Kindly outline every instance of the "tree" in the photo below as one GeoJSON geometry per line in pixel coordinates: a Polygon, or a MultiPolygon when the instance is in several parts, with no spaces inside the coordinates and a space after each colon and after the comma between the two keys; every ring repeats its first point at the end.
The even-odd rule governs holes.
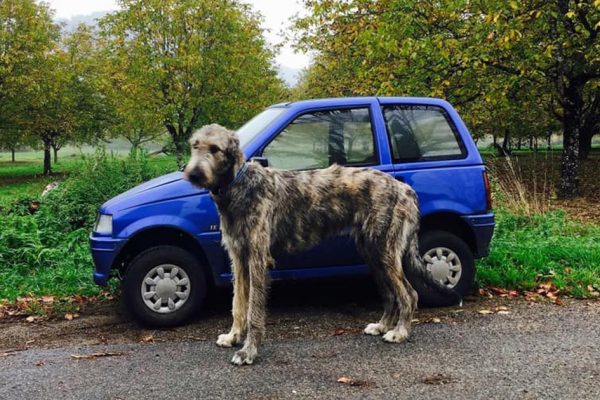
{"type": "MultiPolygon", "coordinates": [[[[110,62],[119,69],[112,72],[122,83],[149,99],[146,109],[148,113],[156,112],[173,141],[178,164],[183,165],[182,156],[187,140],[195,128],[209,122],[218,122],[225,125],[237,126],[269,103],[279,98],[283,91],[283,86],[272,67],[273,53],[267,48],[261,31],[259,18],[249,11],[248,6],[231,1],[189,0],[120,0],[122,10],[106,17],[101,22],[101,27],[114,59],[110,62]]],[[[132,114],[131,110],[120,115],[132,114]]]]}
{"type": "Polygon", "coordinates": [[[554,120],[561,123],[564,142],[560,188],[562,196],[573,196],[578,194],[578,157],[580,136],[586,125],[597,125],[593,118],[600,113],[597,102],[600,74],[600,43],[598,37],[600,14],[600,1],[531,1],[523,2],[498,0],[441,2],[432,0],[351,0],[347,1],[318,0],[305,2],[311,12],[308,16],[296,20],[297,40],[300,47],[318,50],[314,64],[306,78],[320,92],[336,95],[355,94],[444,96],[457,106],[472,126],[494,126],[502,129],[503,134],[513,131],[531,132],[537,129],[552,129],[554,120]],[[524,117],[515,125],[515,116],[524,117]]]}
{"type": "Polygon", "coordinates": [[[101,92],[102,86],[99,73],[95,67],[96,53],[93,36],[90,27],[82,25],[74,32],[63,36],[62,41],[47,53],[43,61],[33,74],[34,87],[22,98],[26,106],[25,119],[22,124],[30,134],[42,142],[44,153],[44,174],[51,175],[51,151],[53,149],[56,161],[58,150],[67,143],[94,143],[102,134],[107,122],[107,109],[105,96],[101,92]]]}
{"type": "Polygon", "coordinates": [[[0,145],[12,151],[14,161],[14,150],[22,143],[27,140],[26,132],[23,126],[26,121],[25,111],[27,107],[25,99],[29,97],[35,84],[35,76],[44,62],[46,53],[52,49],[58,37],[58,27],[53,24],[50,12],[44,4],[37,5],[34,0],[1,0],[0,5],[0,145]]]}

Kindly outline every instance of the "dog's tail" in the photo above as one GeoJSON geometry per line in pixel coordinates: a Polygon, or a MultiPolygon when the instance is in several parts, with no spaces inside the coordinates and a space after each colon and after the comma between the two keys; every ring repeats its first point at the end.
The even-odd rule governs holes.
{"type": "Polygon", "coordinates": [[[404,260],[404,269],[407,279],[420,296],[419,296],[423,303],[427,305],[445,306],[458,305],[462,306],[462,297],[459,293],[443,284],[443,283],[433,277],[430,271],[426,268],[425,263],[419,253],[417,232],[414,232],[409,240],[409,242],[404,260]],[[427,292],[427,296],[423,295],[427,292]]]}

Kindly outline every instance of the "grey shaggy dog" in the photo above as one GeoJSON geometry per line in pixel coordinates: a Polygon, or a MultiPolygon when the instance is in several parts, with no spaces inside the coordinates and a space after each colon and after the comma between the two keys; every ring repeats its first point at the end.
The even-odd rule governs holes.
{"type": "Polygon", "coordinates": [[[196,186],[209,189],[220,213],[223,243],[230,256],[234,280],[234,290],[232,310],[233,322],[230,333],[218,335],[217,346],[230,347],[240,343],[245,332],[246,336],[242,349],[236,352],[231,362],[238,365],[252,364],[257,354],[257,349],[265,333],[266,301],[268,286],[268,269],[275,267],[274,258],[283,253],[292,253],[315,245],[323,239],[338,234],[346,228],[350,228],[360,254],[369,266],[375,277],[384,301],[384,311],[380,321],[366,325],[364,334],[383,335],[383,341],[399,343],[409,336],[412,317],[417,305],[417,294],[407,279],[407,274],[450,296],[456,296],[453,291],[434,281],[424,266],[418,251],[419,212],[416,194],[409,186],[380,171],[364,168],[348,168],[335,165],[325,169],[302,171],[288,171],[266,168],[255,162],[246,163],[236,133],[216,124],[201,127],[191,138],[192,154],[183,176],[196,186]]]}

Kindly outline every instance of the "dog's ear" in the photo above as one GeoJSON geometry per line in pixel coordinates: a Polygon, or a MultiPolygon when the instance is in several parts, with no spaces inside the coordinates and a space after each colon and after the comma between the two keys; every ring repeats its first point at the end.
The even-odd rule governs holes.
{"type": "Polygon", "coordinates": [[[228,139],[226,152],[228,157],[229,158],[234,161],[235,161],[238,156],[239,156],[240,150],[240,143],[238,137],[236,133],[232,131],[230,131],[228,135],[228,139]]]}

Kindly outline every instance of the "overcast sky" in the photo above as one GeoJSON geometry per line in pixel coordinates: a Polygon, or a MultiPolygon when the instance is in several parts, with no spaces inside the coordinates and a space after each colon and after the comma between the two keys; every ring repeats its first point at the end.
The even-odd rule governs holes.
{"type": "MultiPolygon", "coordinates": [[[[302,13],[304,8],[299,4],[300,0],[244,0],[249,3],[264,16],[264,28],[268,29],[267,38],[272,43],[278,43],[282,41],[282,30],[285,30],[289,25],[289,19],[296,13],[302,13]]],[[[49,7],[55,10],[55,17],[58,19],[68,19],[77,15],[86,15],[94,12],[103,11],[111,11],[117,9],[117,2],[114,0],[43,0],[51,5],[49,7]]],[[[307,56],[303,54],[295,54],[289,46],[285,46],[281,51],[277,59],[278,64],[292,68],[299,69],[307,66],[309,61],[307,56]]]]}

